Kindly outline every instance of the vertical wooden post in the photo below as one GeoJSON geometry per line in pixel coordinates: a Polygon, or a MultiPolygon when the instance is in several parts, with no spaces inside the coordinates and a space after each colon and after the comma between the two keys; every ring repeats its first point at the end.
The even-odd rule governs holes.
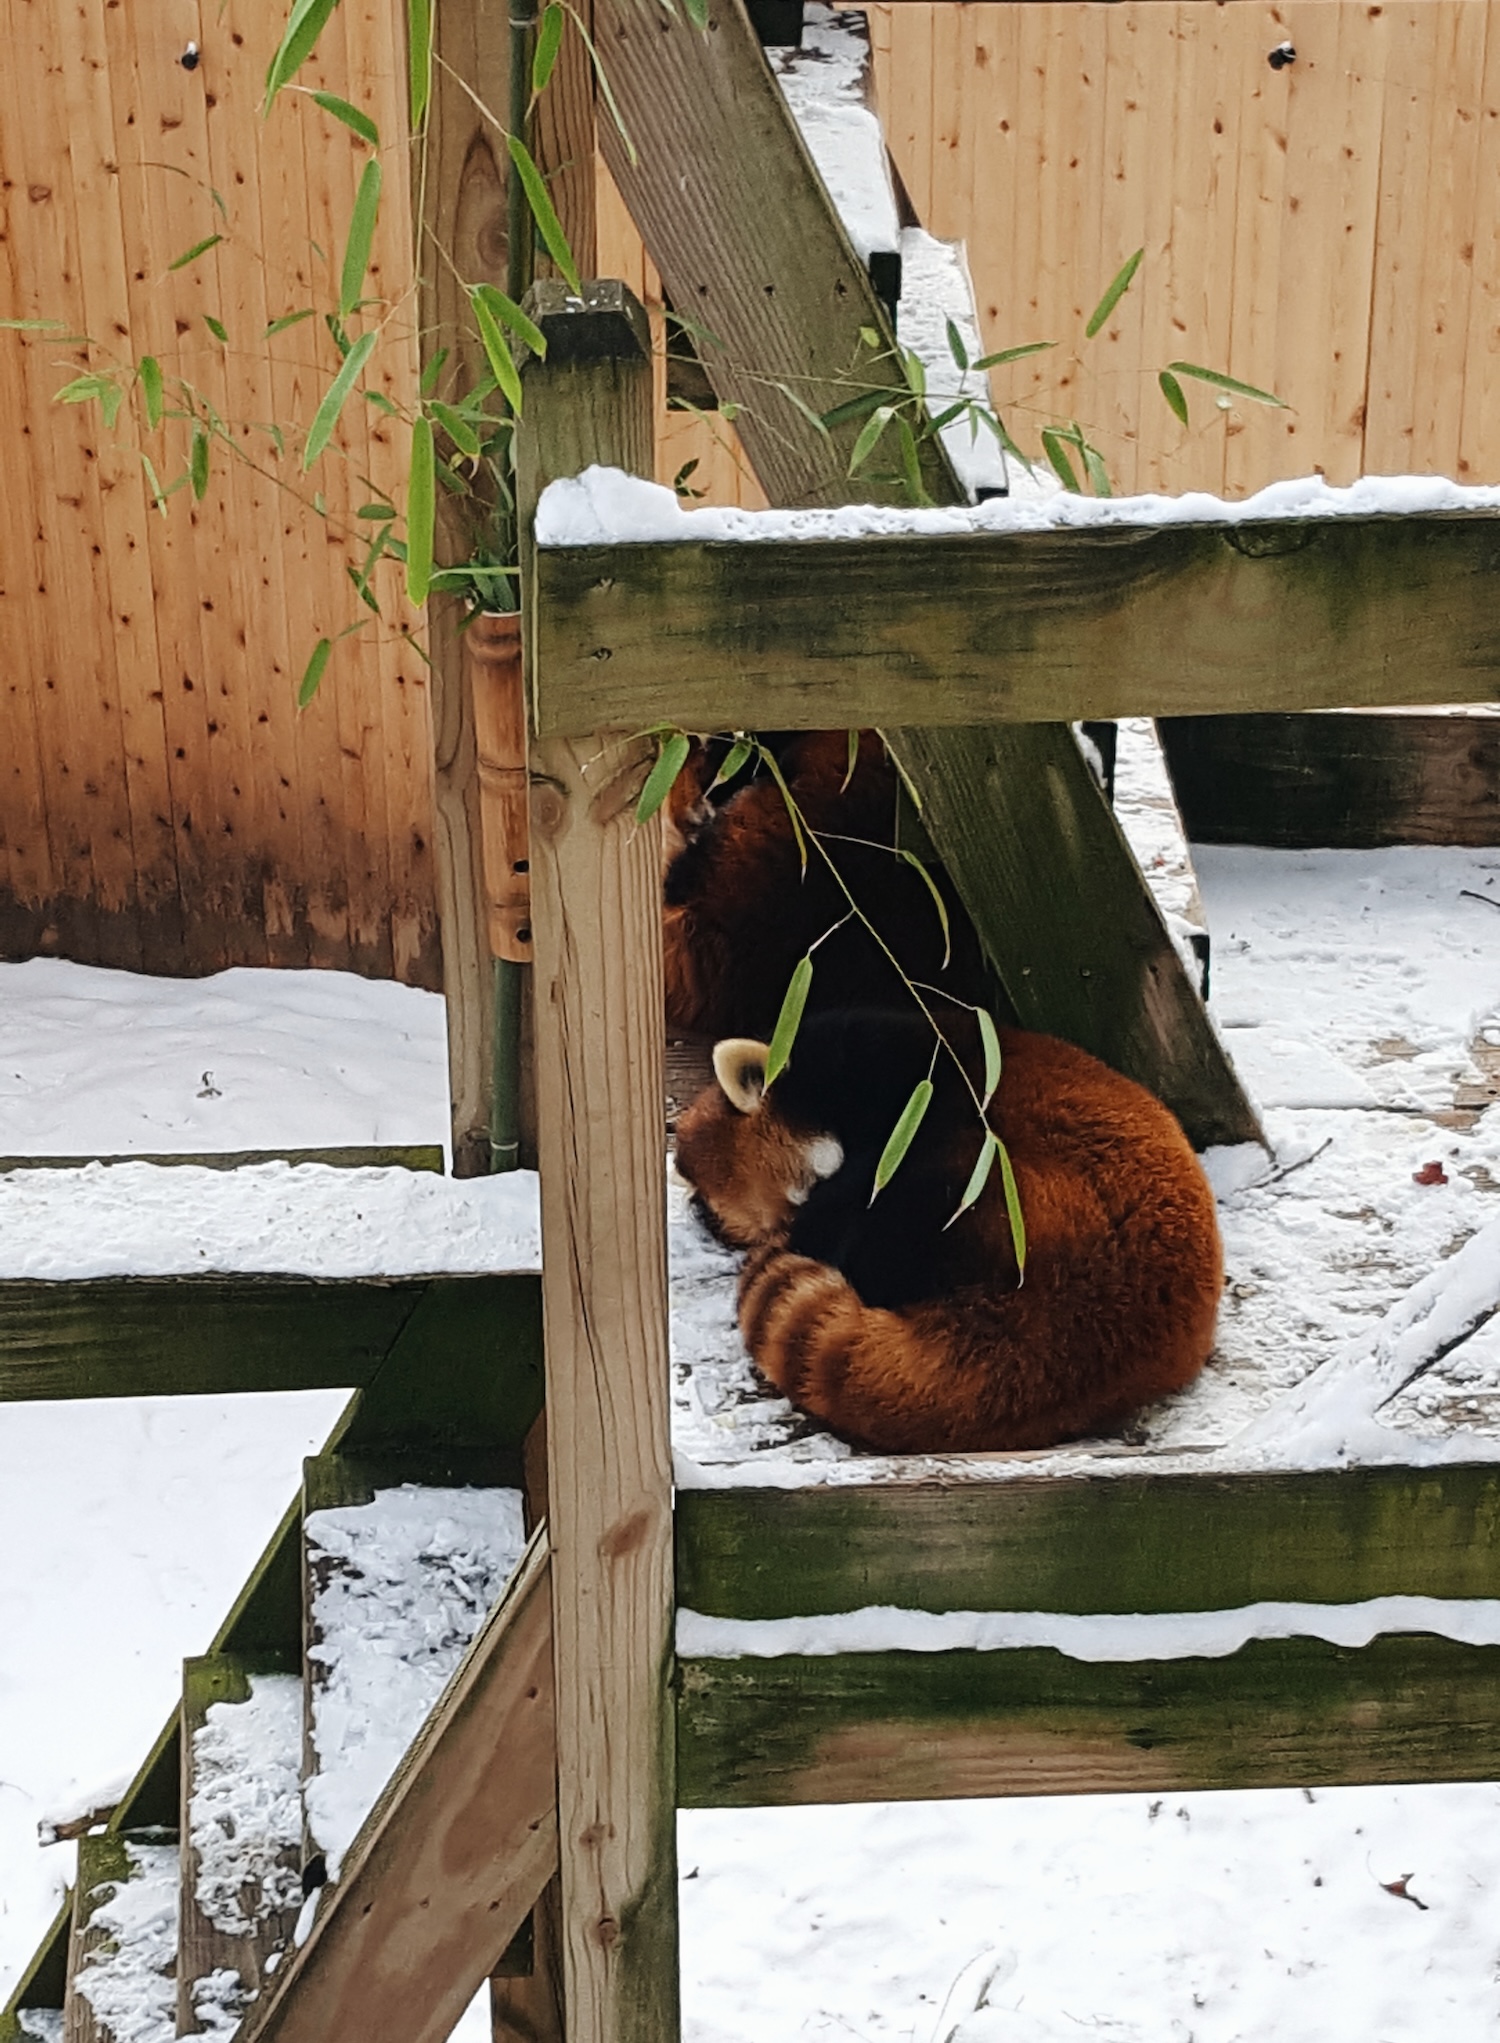
{"type": "MultiPolygon", "coordinates": [[[[569,2043],[672,2043],[679,2030],[676,1918],[674,1723],[670,1688],[673,1608],[664,1199],[663,1042],[659,826],[637,827],[633,814],[652,748],[636,735],[595,732],[538,743],[532,748],[532,889],[554,1619],[565,2003],[569,2043]]],[[[538,285],[526,302],[549,342],[546,360],[528,360],[518,470],[523,535],[544,484],[599,460],[648,476],[652,466],[652,383],[645,312],[622,284],[588,285],[581,308],[560,285],[538,285]]]]}

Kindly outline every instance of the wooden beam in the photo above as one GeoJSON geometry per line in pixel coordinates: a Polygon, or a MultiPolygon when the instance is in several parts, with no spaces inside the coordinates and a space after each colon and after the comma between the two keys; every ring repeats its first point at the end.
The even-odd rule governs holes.
{"type": "Polygon", "coordinates": [[[544,734],[596,722],[637,728],[669,716],[691,728],[964,725],[1142,715],[1193,715],[1487,700],[1500,695],[1500,632],[1494,600],[1500,571],[1500,518],[1487,514],[1426,514],[1228,526],[1196,525],[812,542],[700,543],[545,549],[537,555],[539,727],[544,734]]]}
{"type": "Polygon", "coordinates": [[[880,1654],[768,1660],[686,1661],[680,1670],[679,1783],[684,1807],[857,1801],[1493,1779],[1500,1767],[1500,1647],[1469,1647],[1431,1636],[1394,1635],[1351,1650],[1308,1639],[1255,1641],[1226,1658],[1104,1664],[1074,1660],[1052,1650],[880,1654]]]}
{"type": "Polygon", "coordinates": [[[81,1281],[0,1280],[0,1402],[92,1397],[201,1394],[371,1385],[408,1328],[429,1376],[422,1392],[403,1376],[402,1409],[418,1413],[424,1392],[449,1408],[475,1390],[490,1411],[508,1403],[517,1441],[534,1418],[540,1395],[535,1333],[539,1281],[533,1276],[376,1280],[324,1280],[294,1277],[211,1275],[161,1278],[109,1278],[81,1281]]]}
{"type": "Polygon", "coordinates": [[[1474,1463],[1441,1469],[1361,1468],[1294,1474],[1104,1476],[845,1488],[685,1490],[676,1503],[678,1596],[682,1606],[712,1616],[757,1619],[820,1615],[882,1605],[930,1611],[1039,1610],[1078,1613],[1234,1608],[1261,1601],[1351,1602],[1395,1594],[1467,1599],[1500,1597],[1500,1466],[1474,1463]]]}
{"type": "Polygon", "coordinates": [[[1158,904],[1141,877],[1117,819],[1081,763],[1076,740],[1064,724],[916,729],[888,730],[887,740],[921,800],[922,819],[967,907],[1019,1025],[1060,1035],[1146,1087],[1170,1106],[1195,1148],[1265,1141],[1258,1118],[1183,966],[1158,904]]]}
{"type": "Polygon", "coordinates": [[[1159,731],[1187,826],[1197,841],[1293,848],[1359,848],[1397,844],[1500,845],[1500,718],[1492,714],[1356,714],[1162,719],[1159,731]]]}
{"type": "MultiPolygon", "coordinates": [[[[824,412],[866,386],[908,394],[891,348],[887,315],[845,233],[739,0],[710,0],[706,32],[652,0],[595,0],[596,37],[633,151],[607,118],[599,124],[600,146],[675,310],[702,329],[696,348],[721,404],[737,404],[736,428],[771,501],[796,506],[850,502],[848,465],[860,420],[822,434],[802,407],[824,412]],[[873,350],[861,337],[862,328],[879,339],[873,350]]],[[[922,452],[923,482],[936,501],[959,501],[958,488],[940,446],[929,440],[922,452]]],[[[860,473],[863,501],[906,502],[901,476],[876,460],[860,473]]]]}
{"type": "Polygon", "coordinates": [[[441,1144],[396,1146],[350,1146],[308,1149],[255,1150],[188,1154],[171,1152],[101,1155],[96,1152],[45,1156],[23,1155],[0,1156],[0,1174],[29,1169],[75,1169],[93,1161],[104,1164],[143,1163],[161,1167],[191,1167],[226,1170],[269,1163],[320,1164],[343,1168],[404,1168],[441,1174],[444,1168],[444,1153],[441,1144]]]}
{"type": "MultiPolygon", "coordinates": [[[[581,726],[533,747],[532,849],[548,1454],[558,1712],[558,1767],[566,2023],[570,2043],[671,2043],[678,2032],[674,1754],[670,1686],[673,1612],[666,1294],[660,827],[637,827],[633,811],[653,750],[640,736],[581,726]]],[[[526,301],[549,341],[546,361],[528,360],[518,471],[525,532],[541,485],[596,458],[649,474],[652,455],[652,379],[644,311],[621,285],[589,285],[582,310],[557,286],[539,286],[526,301]]]]}
{"type": "Polygon", "coordinates": [[[424,1728],[351,1847],[338,1882],[327,1891],[309,1935],[241,2025],[241,2043],[368,2043],[371,2038],[397,2035],[406,2043],[443,2043],[526,1916],[556,1865],[553,1678],[548,1556],[544,1529],[533,1540],[505,1596],[488,1618],[424,1728]]]}

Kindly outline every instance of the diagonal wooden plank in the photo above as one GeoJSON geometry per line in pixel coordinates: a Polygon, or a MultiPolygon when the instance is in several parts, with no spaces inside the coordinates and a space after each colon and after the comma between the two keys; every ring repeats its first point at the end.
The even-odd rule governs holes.
{"type": "MultiPolygon", "coordinates": [[[[781,506],[902,500],[900,475],[881,476],[873,459],[852,483],[847,468],[859,420],[828,433],[811,417],[861,385],[898,386],[899,369],[888,359],[887,322],[764,58],[742,0],[709,0],[706,31],[650,0],[595,0],[597,36],[634,149],[604,122],[600,142],[673,304],[715,337],[698,348],[721,402],[738,404],[737,429],[770,499],[781,506]]],[[[1092,917],[1072,918],[1049,935],[1057,987],[1091,982],[1092,1010],[1128,1015],[1129,1072],[1195,1124],[1239,1140],[1259,1139],[1254,1115],[1174,949],[1162,940],[1153,900],[1077,749],[1040,729],[1011,732],[1003,760],[983,738],[945,743],[940,762],[909,748],[908,772],[920,797],[949,793],[951,804],[933,803],[929,828],[982,935],[1036,923],[1042,908],[1025,861],[976,861],[947,839],[948,810],[1009,830],[1009,814],[1044,781],[1059,787],[1069,817],[1090,816],[1092,917]],[[1119,916],[1152,936],[1143,949],[1104,935],[1119,916]],[[1197,1111],[1205,1086],[1213,1111],[1197,1111]]],[[[912,724],[925,717],[885,715],[863,689],[869,673],[843,702],[814,698],[803,682],[804,712],[785,723],[912,724]]],[[[924,447],[922,484],[933,502],[960,503],[963,495],[940,446],[924,447]]],[[[1077,1027],[1078,1001],[1030,1003],[1027,1021],[1100,1047],[1077,1027]]],[[[579,718],[573,701],[558,722],[545,698],[538,705],[544,731],[652,721],[611,713],[579,718]]],[[[764,728],[777,721],[767,697],[746,698],[728,725],[764,728]]],[[[710,730],[724,721],[682,709],[663,685],[658,713],[710,730]]],[[[1038,851],[1064,864],[1063,819],[1045,819],[1038,851]]],[[[682,699],[716,662],[694,646],[682,699]]],[[[541,624],[548,629],[553,561],[542,557],[541,624]]],[[[762,597],[747,642],[754,645],[775,604],[762,597]]],[[[588,650],[596,678],[608,667],[597,636],[588,650]]],[[[888,601],[878,631],[908,623],[888,601]]],[[[825,620],[817,619],[800,650],[820,644],[825,620]]],[[[657,628],[677,612],[657,608],[657,628]]],[[[550,651],[539,662],[551,679],[550,651]]]]}
{"type": "Polygon", "coordinates": [[[550,1563],[544,1526],[535,1535],[505,1596],[486,1622],[415,1744],[351,1847],[338,1882],[326,1891],[309,1935],[239,2030],[240,2043],[371,2043],[387,2037],[406,2043],[442,2043],[525,1919],[557,1865],[555,1738],[550,1563]]]}

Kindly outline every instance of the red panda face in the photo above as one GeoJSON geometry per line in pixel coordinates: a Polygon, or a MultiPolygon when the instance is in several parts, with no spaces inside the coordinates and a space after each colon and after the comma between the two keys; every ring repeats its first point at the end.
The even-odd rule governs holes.
{"type": "Polygon", "coordinates": [[[841,1146],[833,1136],[791,1127],[775,1109],[774,1093],[768,1098],[764,1084],[768,1046],[745,1039],[729,1039],[715,1046],[714,1061],[717,1084],[707,1089],[679,1118],[676,1136],[675,1165],[713,1216],[719,1237],[730,1246],[748,1248],[784,1240],[795,1212],[816,1182],[835,1173],[843,1161],[841,1146]]]}

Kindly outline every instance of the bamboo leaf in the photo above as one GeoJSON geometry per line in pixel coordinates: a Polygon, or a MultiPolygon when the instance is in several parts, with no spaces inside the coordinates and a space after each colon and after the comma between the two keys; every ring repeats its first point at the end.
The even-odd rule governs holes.
{"type": "Polygon", "coordinates": [[[210,457],[210,447],[208,433],[201,423],[195,424],[191,446],[189,470],[192,490],[195,499],[201,501],[205,496],[209,479],[210,457]]]}
{"type": "Polygon", "coordinates": [[[372,502],[359,507],[355,515],[362,520],[389,521],[395,518],[395,510],[392,504],[380,502],[372,502]]]}
{"type": "Polygon", "coordinates": [[[66,322],[56,319],[0,318],[0,329],[19,331],[53,331],[64,326],[66,322]]]}
{"type": "Polygon", "coordinates": [[[962,337],[952,318],[946,318],[946,333],[949,350],[953,360],[960,371],[967,371],[970,365],[968,353],[962,337]]]}
{"type": "Polygon", "coordinates": [[[433,0],[407,0],[410,122],[413,133],[419,133],[423,128],[431,96],[433,41],[433,0]]]}
{"type": "Polygon", "coordinates": [[[162,488],[156,470],[148,456],[142,453],[140,457],[151,494],[154,506],[164,518],[167,514],[166,494],[162,488]]]}
{"type": "Polygon", "coordinates": [[[560,49],[565,22],[565,10],[558,0],[549,0],[539,24],[532,66],[532,89],[534,95],[540,95],[549,83],[560,49]]]}
{"type": "Polygon", "coordinates": [[[810,990],[814,969],[812,955],[804,955],[795,968],[782,1002],[769,1044],[764,1083],[768,1088],[789,1062],[810,990]]]}
{"type": "Polygon", "coordinates": [[[160,365],[156,358],[150,355],[141,358],[137,372],[141,387],[148,430],[155,430],[161,422],[164,408],[163,379],[160,365]]]}
{"type": "Polygon", "coordinates": [[[1096,497],[1105,498],[1112,496],[1112,485],[1102,456],[1093,445],[1082,440],[1080,449],[1088,477],[1092,485],[1096,497]]]}
{"type": "Polygon", "coordinates": [[[895,415],[894,406],[883,402],[872,414],[856,438],[851,454],[847,473],[852,477],[873,451],[891,420],[895,415]]]}
{"type": "Polygon", "coordinates": [[[575,294],[582,295],[582,285],[574,257],[551,201],[543,178],[529,152],[518,136],[509,135],[507,145],[512,161],[521,180],[538,231],[553,261],[564,280],[575,294]]]}
{"type": "Polygon", "coordinates": [[[976,405],[973,415],[988,428],[1008,456],[1016,460],[1024,468],[1028,475],[1035,474],[1035,464],[1021,450],[997,413],[976,405]]]}
{"type": "Polygon", "coordinates": [[[934,903],[942,931],[944,946],[942,968],[946,970],[951,960],[951,946],[949,917],[947,907],[928,867],[915,853],[905,847],[897,847],[897,854],[900,859],[918,873],[926,886],[934,903]]]}
{"type": "Polygon", "coordinates": [[[270,338],[314,316],[314,308],[304,308],[295,312],[284,315],[268,324],[264,331],[263,338],[270,338]]]}
{"type": "Polygon", "coordinates": [[[222,345],[228,346],[228,333],[222,322],[213,316],[204,314],[204,322],[213,337],[222,345]]]}
{"type": "Polygon", "coordinates": [[[470,459],[479,460],[482,449],[478,435],[455,409],[437,400],[429,400],[429,409],[432,416],[447,434],[459,453],[470,459]]]}
{"type": "Polygon", "coordinates": [[[952,1226],[982,1195],[1000,1148],[999,1140],[992,1131],[987,1130],[972,1173],[958,1206],[945,1224],[945,1229],[952,1226]]]}
{"type": "Polygon", "coordinates": [[[987,355],[974,362],[972,366],[977,370],[988,370],[1053,348],[1058,344],[1052,340],[1019,345],[987,355]]]}
{"type": "Polygon", "coordinates": [[[637,152],[625,125],[606,73],[585,20],[575,7],[568,5],[567,9],[587,49],[599,88],[605,100],[614,125],[626,150],[629,161],[633,167],[638,161],[637,152]]]}
{"type": "Polygon", "coordinates": [[[781,393],[825,439],[830,437],[828,429],[823,418],[810,407],[800,395],[784,382],[777,381],[774,385],[781,393]]]}
{"type": "Polygon", "coordinates": [[[327,666],[332,648],[331,641],[325,637],[319,639],[313,650],[303,674],[297,693],[297,708],[304,709],[310,704],[317,692],[327,666]]]}
{"type": "Polygon", "coordinates": [[[808,845],[799,809],[786,781],[779,762],[772,751],[763,744],[759,748],[761,758],[781,794],[799,851],[802,876],[805,878],[808,862],[808,845]]]}
{"type": "Polygon", "coordinates": [[[431,420],[419,415],[413,424],[407,502],[407,539],[406,588],[409,601],[418,608],[426,601],[433,567],[434,524],[435,518],[434,444],[431,420]]]}
{"type": "Polygon", "coordinates": [[[431,358],[423,369],[419,386],[420,393],[424,398],[430,396],[436,387],[443,368],[451,350],[444,348],[431,358]]]}
{"type": "Polygon", "coordinates": [[[351,217],[341,275],[339,306],[339,318],[347,318],[359,303],[370,257],[382,182],[382,170],[378,158],[371,157],[366,163],[359,184],[351,217]]]}
{"type": "Polygon", "coordinates": [[[709,792],[733,779],[743,768],[755,748],[753,740],[741,738],[734,742],[710,785],[709,792]]]}
{"type": "Polygon", "coordinates": [[[691,24],[701,32],[706,31],[708,24],[708,0],[684,0],[684,10],[691,24]]]}
{"type": "Polygon", "coordinates": [[[278,92],[287,84],[310,54],[334,10],[337,0],[297,0],[267,74],[264,106],[267,113],[278,92]]]}
{"type": "Polygon", "coordinates": [[[921,476],[920,461],[915,435],[909,421],[899,414],[896,420],[904,478],[910,499],[914,505],[927,505],[930,500],[921,476]]]}
{"type": "Polygon", "coordinates": [[[1042,431],[1041,436],[1044,452],[1052,468],[1065,488],[1075,493],[1082,494],[1078,478],[1066,451],[1065,437],[1058,429],[1047,428],[1042,431]]]}
{"type": "Polygon", "coordinates": [[[317,105],[349,128],[359,137],[373,147],[379,147],[379,133],[376,124],[368,115],[345,100],[331,93],[319,91],[311,95],[317,105]]]}
{"type": "Polygon", "coordinates": [[[998,1086],[1002,1069],[1002,1058],[997,1029],[993,1019],[987,1010],[979,1008],[977,1014],[984,1059],[984,1087],[981,1110],[987,1110],[998,1086]]]}
{"type": "Polygon", "coordinates": [[[673,732],[662,740],[657,758],[643,787],[636,808],[636,822],[642,824],[648,822],[662,806],[669,794],[690,753],[692,740],[681,730],[673,732]]]}
{"type": "Polygon", "coordinates": [[[1018,1188],[1008,1150],[1003,1143],[997,1143],[1006,1207],[1016,1255],[1019,1276],[1024,1279],[1027,1246],[1025,1222],[1018,1188]]]}
{"type": "Polygon", "coordinates": [[[513,357],[494,313],[482,293],[485,287],[476,285],[470,289],[470,297],[485,353],[496,382],[514,411],[519,415],[522,408],[522,385],[513,357]]]}
{"type": "Polygon", "coordinates": [[[224,240],[223,234],[215,233],[205,238],[187,250],[168,265],[169,272],[174,272],[187,266],[224,240]]]}
{"type": "Polygon", "coordinates": [[[1237,395],[1261,404],[1277,408],[1289,408],[1286,401],[1271,393],[1214,370],[1181,361],[1173,361],[1168,369],[1180,376],[1188,376],[1231,394],[1237,395]]]}
{"type": "Polygon", "coordinates": [[[853,728],[847,732],[847,752],[846,771],[840,789],[840,794],[846,792],[852,780],[858,761],[860,741],[860,733],[858,728],[853,728]]]}
{"type": "Polygon", "coordinates": [[[857,418],[865,417],[889,398],[890,392],[883,388],[874,388],[860,393],[854,397],[844,401],[820,416],[823,426],[831,429],[857,418]]]}
{"type": "Polygon", "coordinates": [[[514,301],[496,287],[486,282],[475,287],[476,292],[497,318],[505,325],[539,358],[546,358],[547,342],[544,333],[514,301]]]}
{"type": "Polygon", "coordinates": [[[1189,411],[1185,394],[1177,377],[1168,370],[1161,370],[1158,377],[1159,387],[1170,409],[1184,426],[1189,425],[1189,411]]]}
{"type": "Polygon", "coordinates": [[[871,1202],[888,1184],[908,1152],[930,1104],[934,1091],[932,1078],[924,1078],[915,1088],[887,1140],[876,1167],[871,1202]]]}
{"type": "Polygon", "coordinates": [[[302,469],[305,473],[328,444],[343,407],[376,342],[376,334],[372,332],[362,335],[355,343],[315,414],[303,452],[302,469]]]}
{"type": "Polygon", "coordinates": [[[1104,325],[1135,276],[1144,254],[1144,247],[1136,251],[1122,266],[1108,286],[1086,325],[1085,338],[1093,338],[1104,325]]]}

